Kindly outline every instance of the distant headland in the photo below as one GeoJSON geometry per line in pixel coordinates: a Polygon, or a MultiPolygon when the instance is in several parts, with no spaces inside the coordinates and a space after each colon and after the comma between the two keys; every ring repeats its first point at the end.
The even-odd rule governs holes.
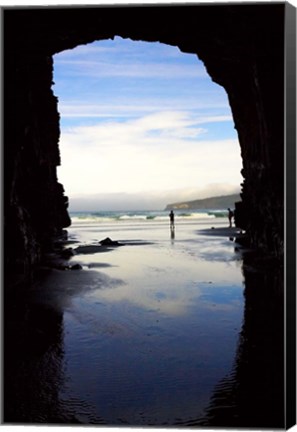
{"type": "Polygon", "coordinates": [[[168,204],[164,210],[172,210],[187,209],[191,210],[202,209],[227,209],[228,207],[232,208],[234,207],[234,203],[241,200],[239,193],[237,194],[211,197],[203,199],[199,199],[190,201],[168,204]]]}

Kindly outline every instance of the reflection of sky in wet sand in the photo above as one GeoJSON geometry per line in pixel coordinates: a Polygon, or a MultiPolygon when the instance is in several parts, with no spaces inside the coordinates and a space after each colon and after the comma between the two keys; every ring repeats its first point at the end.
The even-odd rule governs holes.
{"type": "MultiPolygon", "coordinates": [[[[234,248],[229,239],[203,238],[193,234],[191,225],[177,229],[175,241],[171,242],[169,230],[164,227],[157,232],[142,233],[135,231],[134,237],[154,243],[145,245],[127,245],[110,251],[89,255],[76,255],[72,261],[83,264],[83,270],[76,273],[81,284],[90,277],[93,282],[89,289],[76,293],[66,308],[64,315],[65,355],[69,380],[62,393],[64,398],[79,396],[94,407],[98,414],[110,424],[130,424],[150,425],[173,424],[201,416],[217,383],[231,369],[242,321],[243,299],[242,275],[239,261],[235,259],[234,248]]],[[[133,232],[126,231],[125,238],[133,240],[133,232]]]]}
{"type": "Polygon", "coordinates": [[[230,292],[234,292],[234,287],[241,286],[242,276],[238,264],[234,261],[235,255],[234,250],[228,239],[205,238],[192,241],[176,242],[173,246],[169,243],[162,243],[132,246],[128,245],[115,249],[109,252],[92,255],[75,255],[75,261],[93,270],[97,266],[100,271],[106,266],[105,272],[112,278],[123,279],[124,283],[111,290],[101,289],[91,294],[99,299],[111,302],[117,302],[128,301],[143,308],[157,310],[164,313],[177,315],[186,313],[190,306],[196,304],[200,297],[199,307],[207,307],[207,303],[218,303],[216,307],[232,308],[234,300],[230,292]],[[218,291],[213,286],[218,284],[223,287],[218,291]],[[222,302],[222,292],[226,294],[222,302]],[[204,293],[208,292],[208,298],[204,293]],[[220,301],[215,300],[220,297],[220,301]]]}

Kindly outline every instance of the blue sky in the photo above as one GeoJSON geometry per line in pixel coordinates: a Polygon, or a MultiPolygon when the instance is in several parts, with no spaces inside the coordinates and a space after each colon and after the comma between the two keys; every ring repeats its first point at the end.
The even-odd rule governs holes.
{"type": "Polygon", "coordinates": [[[195,55],[181,53],[178,48],[158,43],[137,42],[117,37],[113,40],[99,41],[57,54],[54,58],[54,81],[53,90],[59,101],[58,107],[61,117],[61,130],[60,145],[62,164],[58,169],[58,177],[70,199],[70,210],[86,210],[161,209],[169,202],[194,199],[208,196],[232,193],[239,190],[242,179],[240,172],[242,165],[238,140],[225,90],[211,81],[202,62],[195,55]]]}

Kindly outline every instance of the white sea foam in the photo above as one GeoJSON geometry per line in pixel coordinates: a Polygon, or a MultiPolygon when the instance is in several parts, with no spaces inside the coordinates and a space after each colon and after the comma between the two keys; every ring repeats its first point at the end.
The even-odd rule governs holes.
{"type": "MultiPolygon", "coordinates": [[[[101,211],[103,212],[76,212],[70,213],[72,224],[88,224],[99,223],[97,224],[107,223],[118,224],[119,222],[124,223],[136,223],[134,222],[145,223],[168,222],[169,218],[169,212],[165,211],[151,211],[119,212],[113,211],[107,212],[101,211]]],[[[219,210],[203,210],[199,211],[175,211],[175,217],[176,221],[208,220],[227,216],[226,212],[219,210]]]]}

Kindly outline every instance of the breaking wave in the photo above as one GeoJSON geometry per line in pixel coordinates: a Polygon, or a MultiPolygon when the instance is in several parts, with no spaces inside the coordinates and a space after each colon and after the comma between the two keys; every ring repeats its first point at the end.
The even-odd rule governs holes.
{"type": "MultiPolygon", "coordinates": [[[[147,222],[168,222],[169,212],[165,211],[100,211],[98,212],[70,212],[72,223],[78,224],[99,223],[140,222],[146,223],[147,222]]],[[[207,220],[216,218],[227,217],[227,212],[222,210],[201,210],[185,212],[175,210],[175,218],[180,221],[199,220],[205,219],[207,220]]]]}

